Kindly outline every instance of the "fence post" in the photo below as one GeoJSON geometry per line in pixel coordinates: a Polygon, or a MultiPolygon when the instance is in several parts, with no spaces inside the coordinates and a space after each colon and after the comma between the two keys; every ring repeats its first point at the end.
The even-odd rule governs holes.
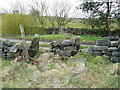
{"type": "Polygon", "coordinates": [[[20,25],[20,30],[22,38],[23,47],[24,49],[23,48],[24,57],[27,62],[29,62],[29,57],[27,45],[25,38],[25,34],[23,25],[20,24],[19,27],[20,25]]]}

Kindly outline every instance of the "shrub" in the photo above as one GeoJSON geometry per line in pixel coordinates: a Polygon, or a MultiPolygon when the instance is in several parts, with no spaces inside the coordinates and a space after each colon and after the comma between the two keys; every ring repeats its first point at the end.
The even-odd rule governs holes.
{"type": "Polygon", "coordinates": [[[4,16],[3,14],[2,21],[2,34],[20,34],[20,32],[19,25],[22,24],[24,26],[25,34],[32,34],[30,33],[34,32],[32,28],[31,29],[28,27],[32,27],[38,24],[36,22],[34,19],[27,15],[21,14],[5,14],[4,16]]]}

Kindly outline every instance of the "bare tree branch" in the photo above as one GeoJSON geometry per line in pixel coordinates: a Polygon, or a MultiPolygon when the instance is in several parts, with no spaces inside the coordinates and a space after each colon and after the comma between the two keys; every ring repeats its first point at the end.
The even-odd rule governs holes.
{"type": "Polygon", "coordinates": [[[24,4],[25,3],[19,2],[15,2],[17,3],[10,2],[11,9],[13,13],[24,13],[25,14],[26,12],[26,8],[24,4]]]}
{"type": "Polygon", "coordinates": [[[37,13],[37,17],[42,28],[44,28],[46,24],[46,20],[47,21],[45,16],[47,15],[47,10],[48,8],[46,2],[39,2],[35,0],[32,0],[33,3],[31,5],[29,4],[28,6],[35,11],[39,12],[37,13]]]}
{"type": "MultiPolygon", "coordinates": [[[[63,27],[64,29],[64,26],[68,24],[72,19],[70,16],[71,14],[71,7],[68,3],[64,2],[58,2],[60,3],[57,2],[55,3],[54,4],[52,9],[52,13],[54,17],[55,15],[55,20],[59,28],[61,28],[61,30],[61,32],[63,27]]],[[[72,13],[73,15],[75,11],[73,11],[72,13]]]]}

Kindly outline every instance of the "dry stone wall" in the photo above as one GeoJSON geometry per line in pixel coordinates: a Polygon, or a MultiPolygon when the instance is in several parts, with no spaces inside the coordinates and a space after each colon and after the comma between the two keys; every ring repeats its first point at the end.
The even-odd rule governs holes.
{"type": "MultiPolygon", "coordinates": [[[[21,51],[22,53],[23,43],[21,42],[15,44],[12,42],[8,40],[4,41],[0,41],[0,52],[2,53],[2,57],[5,58],[13,59],[17,56],[15,55],[20,55],[21,51]]],[[[30,57],[36,57],[34,56],[38,55],[39,51],[39,39],[38,38],[34,38],[31,42],[31,44],[32,45],[28,46],[28,52],[30,57]]]]}
{"type": "Polygon", "coordinates": [[[52,52],[59,55],[60,56],[69,56],[67,57],[73,56],[77,54],[80,48],[80,37],[78,36],[76,37],[71,37],[71,40],[58,41],[54,41],[50,44],[52,45],[51,52],[52,52]]]}
{"type": "Polygon", "coordinates": [[[11,52],[10,51],[11,47],[15,46],[14,45],[14,43],[7,40],[6,41],[2,42],[4,41],[0,41],[0,52],[2,52],[2,56],[6,58],[14,58],[14,54],[11,52]]]}
{"type": "Polygon", "coordinates": [[[101,39],[96,41],[96,45],[92,47],[89,51],[91,54],[103,56],[104,55],[109,56],[110,61],[113,62],[120,62],[120,37],[118,36],[111,36],[106,39],[101,39]]]}

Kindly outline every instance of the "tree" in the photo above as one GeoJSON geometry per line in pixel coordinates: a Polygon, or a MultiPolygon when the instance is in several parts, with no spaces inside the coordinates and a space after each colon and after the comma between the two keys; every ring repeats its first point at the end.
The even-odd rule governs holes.
{"type": "Polygon", "coordinates": [[[32,8],[29,15],[34,18],[37,19],[39,14],[39,11],[37,11],[33,8],[32,8]]]}
{"type": "Polygon", "coordinates": [[[46,25],[47,20],[45,16],[47,15],[47,8],[48,10],[47,3],[45,2],[39,2],[35,0],[33,1],[31,2],[33,2],[32,5],[28,5],[32,10],[33,12],[31,13],[35,15],[33,16],[36,16],[38,19],[42,29],[44,29],[46,25]]]}
{"type": "Polygon", "coordinates": [[[47,17],[48,20],[51,24],[52,28],[55,28],[56,23],[55,22],[55,16],[53,16],[53,8],[51,6],[47,6],[49,7],[47,13],[48,19],[47,17]]]}
{"type": "Polygon", "coordinates": [[[115,16],[116,12],[115,14],[115,10],[116,8],[114,7],[117,7],[117,3],[115,2],[111,2],[108,0],[107,1],[106,3],[106,1],[100,2],[83,2],[83,3],[80,7],[83,11],[91,14],[92,16],[92,14],[97,18],[99,18],[102,22],[103,20],[103,22],[105,25],[106,30],[109,31],[109,36],[111,34],[110,27],[109,28],[110,22],[110,18],[115,16]]]}
{"type": "Polygon", "coordinates": [[[85,24],[89,25],[89,27],[90,25],[92,29],[99,28],[101,28],[102,25],[104,25],[102,21],[101,22],[100,18],[95,18],[95,16],[94,15],[90,15],[87,19],[83,20],[85,24]]]}
{"type": "Polygon", "coordinates": [[[74,13],[76,11],[71,11],[71,7],[68,3],[64,2],[60,2],[58,3],[57,1],[56,3],[54,3],[52,10],[51,8],[52,12],[53,16],[55,17],[50,20],[49,20],[54,26],[54,21],[55,21],[60,29],[60,33],[64,33],[63,30],[63,29],[65,26],[66,25],[71,21],[73,16],[75,16],[74,13]]]}
{"type": "Polygon", "coordinates": [[[3,14],[8,13],[8,10],[5,8],[0,7],[0,14],[3,14]]]}

